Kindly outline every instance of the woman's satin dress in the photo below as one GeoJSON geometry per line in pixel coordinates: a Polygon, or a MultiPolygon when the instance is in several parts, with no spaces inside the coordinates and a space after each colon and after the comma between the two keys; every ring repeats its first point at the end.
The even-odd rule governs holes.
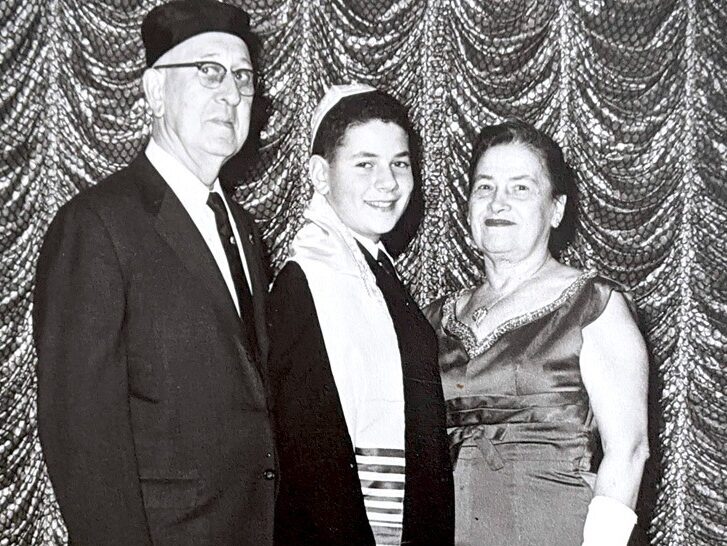
{"type": "Polygon", "coordinates": [[[471,330],[455,317],[454,306],[461,291],[430,304],[426,312],[438,335],[440,346],[439,360],[448,415],[447,420],[450,448],[455,467],[456,544],[478,546],[579,546],[595,475],[591,466],[599,442],[596,426],[579,368],[579,356],[582,345],[582,330],[602,313],[613,290],[623,291],[621,286],[593,272],[584,272],[555,301],[542,308],[503,323],[483,340],[477,340],[471,330]]]}

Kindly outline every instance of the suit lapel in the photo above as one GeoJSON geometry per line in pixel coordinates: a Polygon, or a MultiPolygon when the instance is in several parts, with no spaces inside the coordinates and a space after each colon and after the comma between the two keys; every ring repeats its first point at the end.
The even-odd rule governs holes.
{"type": "Polygon", "coordinates": [[[140,170],[138,180],[147,209],[154,217],[153,226],[161,237],[172,249],[188,271],[195,276],[208,293],[212,304],[217,308],[233,335],[242,343],[242,338],[240,320],[223,277],[212,254],[196,226],[176,196],[153,166],[142,154],[136,165],[140,170]]]}

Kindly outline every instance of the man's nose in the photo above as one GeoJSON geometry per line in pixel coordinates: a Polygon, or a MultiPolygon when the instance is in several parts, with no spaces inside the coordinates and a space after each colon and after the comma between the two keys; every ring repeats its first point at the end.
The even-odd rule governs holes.
{"type": "Polygon", "coordinates": [[[233,106],[237,106],[242,99],[242,96],[234,81],[234,77],[230,71],[227,71],[222,80],[219,87],[221,99],[233,106]]]}

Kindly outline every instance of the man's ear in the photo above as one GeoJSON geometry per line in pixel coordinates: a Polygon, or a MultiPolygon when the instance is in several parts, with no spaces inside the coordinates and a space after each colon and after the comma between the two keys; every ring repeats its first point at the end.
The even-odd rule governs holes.
{"type": "Polygon", "coordinates": [[[150,68],[144,72],[142,80],[144,92],[147,102],[154,118],[158,118],[162,117],[164,113],[164,79],[165,77],[161,71],[150,68]]]}
{"type": "Polygon", "coordinates": [[[309,175],[316,191],[324,196],[330,191],[329,180],[329,165],[327,160],[323,157],[319,155],[312,155],[309,161],[309,175]]]}
{"type": "Polygon", "coordinates": [[[554,210],[553,215],[551,219],[551,227],[555,229],[559,226],[564,216],[565,210],[565,206],[567,201],[567,197],[564,193],[554,198],[554,210]]]}

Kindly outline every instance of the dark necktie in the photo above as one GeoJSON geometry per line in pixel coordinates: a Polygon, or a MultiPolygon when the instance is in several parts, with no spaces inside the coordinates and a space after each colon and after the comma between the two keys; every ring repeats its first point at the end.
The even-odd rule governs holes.
{"type": "Polygon", "coordinates": [[[395,313],[391,307],[392,303],[392,298],[396,298],[399,304],[408,309],[413,302],[408,292],[401,281],[391,261],[388,256],[383,250],[379,249],[376,261],[374,262],[378,267],[379,271],[384,272],[384,278],[380,275],[376,275],[376,270],[372,267],[373,272],[377,278],[377,282],[390,308],[390,312],[395,313]]]}
{"type": "Polygon", "coordinates": [[[379,249],[376,259],[371,255],[366,248],[357,241],[357,243],[363,254],[376,279],[378,285],[389,307],[390,313],[394,313],[394,308],[398,308],[399,304],[405,308],[409,307],[411,303],[411,298],[401,282],[390,260],[384,251],[379,249]]]}
{"type": "Polygon", "coordinates": [[[398,281],[399,279],[395,269],[393,265],[387,255],[383,250],[379,249],[378,253],[377,262],[384,270],[388,274],[398,281]]]}
{"type": "Polygon", "coordinates": [[[241,258],[228,215],[221,196],[215,192],[210,192],[208,197],[207,204],[214,212],[217,229],[226,257],[235,288],[248,349],[255,358],[257,358],[258,350],[257,338],[254,326],[254,311],[251,294],[242,264],[241,258]]]}

